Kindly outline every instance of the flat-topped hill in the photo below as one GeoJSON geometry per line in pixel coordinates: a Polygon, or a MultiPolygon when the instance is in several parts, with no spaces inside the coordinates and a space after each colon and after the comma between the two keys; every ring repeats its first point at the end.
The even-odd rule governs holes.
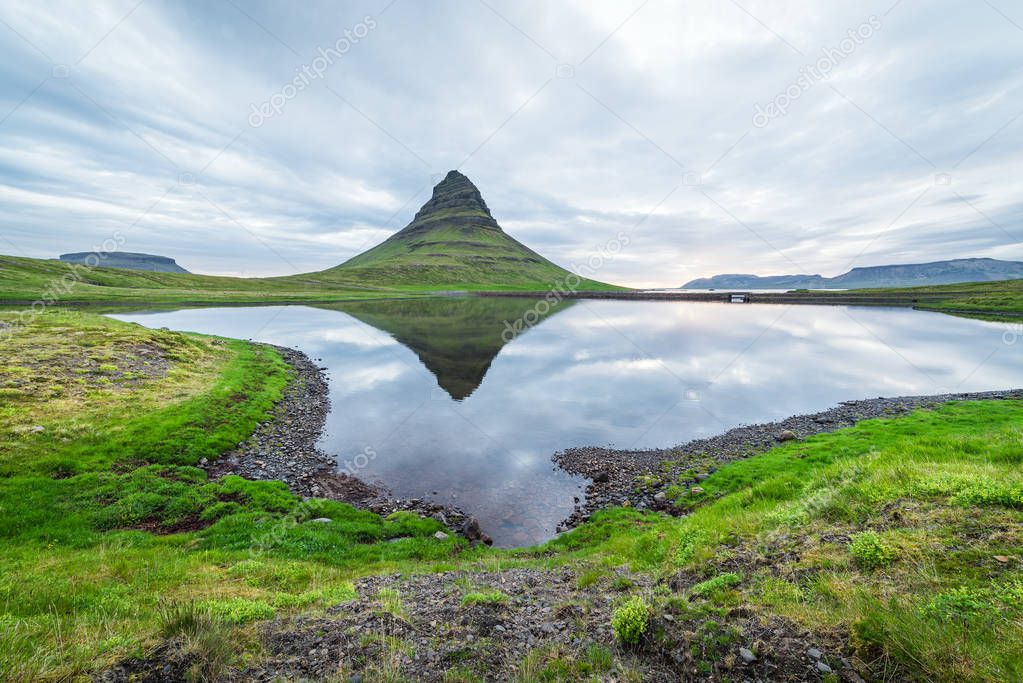
{"type": "Polygon", "coordinates": [[[103,267],[154,272],[188,274],[187,270],[179,266],[173,258],[149,254],[128,252],[79,252],[75,253],[62,254],[58,259],[63,262],[87,265],[94,267],[98,265],[103,267]]]}

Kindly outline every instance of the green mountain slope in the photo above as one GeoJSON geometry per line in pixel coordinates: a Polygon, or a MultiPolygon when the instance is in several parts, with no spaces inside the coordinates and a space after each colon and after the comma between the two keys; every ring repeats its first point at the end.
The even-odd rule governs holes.
{"type": "Polygon", "coordinates": [[[620,289],[606,284],[578,277],[553,263],[507,234],[495,220],[477,188],[465,175],[453,170],[434,189],[432,198],[421,208],[410,224],[380,244],[337,267],[312,275],[323,279],[350,282],[371,282],[439,289],[533,289],[541,291],[560,286],[590,291],[620,289]]]}

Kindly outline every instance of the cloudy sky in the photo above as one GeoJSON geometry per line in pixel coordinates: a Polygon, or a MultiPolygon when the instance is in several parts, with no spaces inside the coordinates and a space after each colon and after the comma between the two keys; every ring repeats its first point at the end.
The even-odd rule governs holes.
{"type": "Polygon", "coordinates": [[[623,231],[630,244],[602,266],[598,279],[637,286],[674,286],[696,276],[725,272],[838,274],[853,266],[981,256],[1023,260],[1023,6],[1009,0],[868,0],[851,4],[763,0],[498,2],[493,0],[322,2],[103,0],[88,3],[4,0],[0,13],[0,253],[41,257],[94,248],[116,233],[124,235],[123,249],[169,255],[194,272],[256,276],[306,272],[336,265],[405,225],[445,171],[458,167],[476,183],[505,230],[562,265],[582,264],[623,231]]]}

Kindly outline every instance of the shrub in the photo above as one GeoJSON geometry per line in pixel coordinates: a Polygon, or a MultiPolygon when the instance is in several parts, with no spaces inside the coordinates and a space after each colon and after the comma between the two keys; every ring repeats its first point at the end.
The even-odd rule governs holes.
{"type": "Polygon", "coordinates": [[[650,608],[642,598],[635,596],[625,602],[614,611],[611,622],[616,639],[623,645],[634,646],[638,644],[648,628],[650,613],[650,608]]]}
{"type": "Polygon", "coordinates": [[[883,543],[878,535],[873,532],[863,532],[852,537],[850,544],[850,551],[857,565],[865,569],[877,569],[891,564],[897,557],[896,551],[883,543]]]}

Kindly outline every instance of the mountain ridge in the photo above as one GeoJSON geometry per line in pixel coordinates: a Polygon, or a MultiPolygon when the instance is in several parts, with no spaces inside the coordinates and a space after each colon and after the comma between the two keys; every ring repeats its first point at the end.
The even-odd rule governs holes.
{"type": "Polygon", "coordinates": [[[168,257],[142,253],[117,251],[119,252],[78,252],[59,255],[59,260],[66,263],[122,269],[167,273],[189,274],[189,272],[176,263],[175,259],[168,257]]]}
{"type": "Polygon", "coordinates": [[[746,274],[721,274],[706,278],[698,278],[683,284],[682,289],[735,288],[847,289],[924,286],[1023,279],[1023,262],[984,258],[964,258],[914,264],[899,264],[859,267],[829,279],[818,274],[808,275],[784,275],[762,276],[746,274]]]}

